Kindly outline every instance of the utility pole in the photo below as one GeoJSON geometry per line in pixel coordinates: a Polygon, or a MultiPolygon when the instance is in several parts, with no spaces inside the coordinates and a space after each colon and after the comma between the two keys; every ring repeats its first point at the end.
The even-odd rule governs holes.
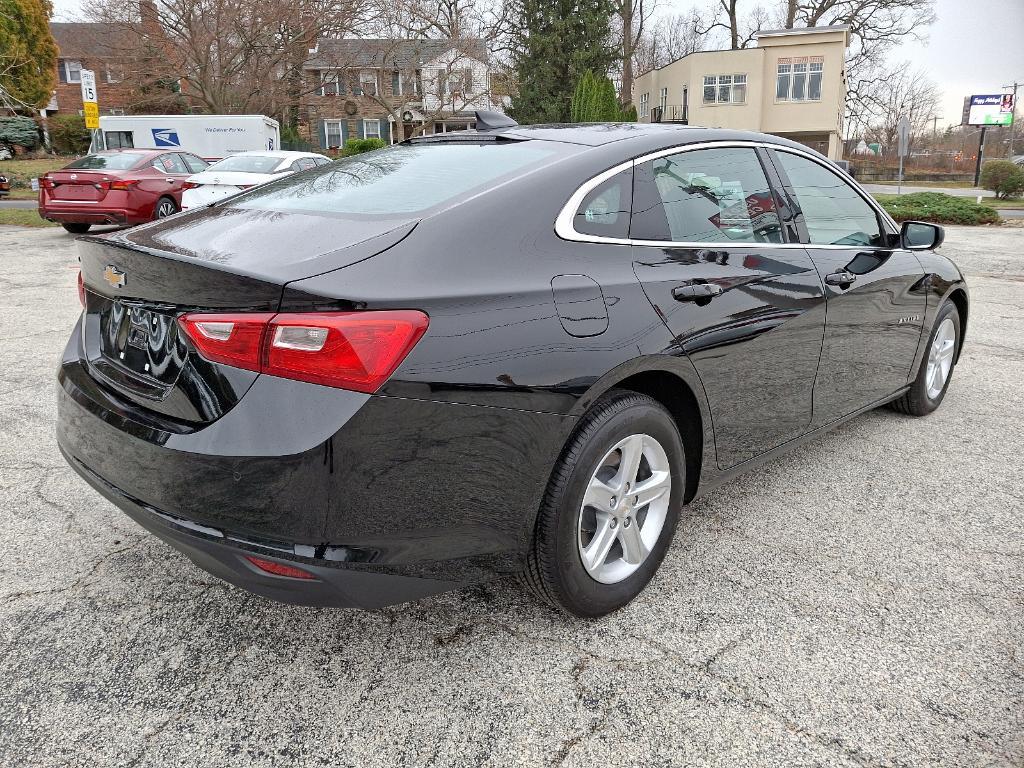
{"type": "Polygon", "coordinates": [[[1002,89],[1012,89],[1013,93],[1013,106],[1011,114],[1011,118],[1009,142],[1009,147],[1008,154],[1012,160],[1014,148],[1015,128],[1015,121],[1014,119],[1017,106],[1017,92],[1020,84],[1016,81],[1011,85],[1004,85],[1002,89]]]}

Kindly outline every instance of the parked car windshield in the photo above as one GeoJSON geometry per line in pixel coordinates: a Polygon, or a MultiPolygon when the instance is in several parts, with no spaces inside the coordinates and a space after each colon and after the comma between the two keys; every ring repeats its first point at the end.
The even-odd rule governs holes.
{"type": "Polygon", "coordinates": [[[124,170],[132,168],[143,159],[145,155],[134,153],[118,153],[114,154],[98,154],[90,155],[80,158],[65,166],[66,169],[114,170],[124,170]]]}
{"type": "Polygon", "coordinates": [[[487,187],[537,168],[551,160],[557,151],[569,152],[568,146],[535,142],[481,142],[403,144],[348,158],[298,176],[288,177],[257,188],[229,203],[233,207],[264,210],[296,210],[350,214],[396,214],[421,212],[466,195],[475,189],[487,187]]]}
{"type": "Polygon", "coordinates": [[[237,155],[228,157],[209,166],[206,170],[211,171],[224,171],[258,173],[266,174],[271,173],[282,161],[281,157],[253,155],[237,155]]]}

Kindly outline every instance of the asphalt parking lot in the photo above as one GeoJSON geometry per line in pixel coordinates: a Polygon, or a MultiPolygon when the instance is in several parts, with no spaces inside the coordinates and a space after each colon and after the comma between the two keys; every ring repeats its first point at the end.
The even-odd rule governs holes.
{"type": "Polygon", "coordinates": [[[944,249],[969,275],[973,304],[965,351],[942,409],[924,420],[875,411],[689,506],[661,572],[640,600],[608,619],[588,624],[554,615],[509,580],[370,613],[276,605],[218,582],[135,525],[78,479],[60,458],[53,435],[55,365],[79,310],[73,240],[60,229],[0,228],[0,720],[0,766],[585,766],[1024,766],[1024,259],[1024,228],[950,228],[944,249]]]}

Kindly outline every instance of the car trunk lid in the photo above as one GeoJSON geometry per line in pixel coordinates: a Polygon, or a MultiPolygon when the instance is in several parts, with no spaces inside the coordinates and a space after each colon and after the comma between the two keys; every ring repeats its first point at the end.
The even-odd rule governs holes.
{"type": "Polygon", "coordinates": [[[415,221],[353,224],[344,238],[332,226],[330,238],[311,235],[297,242],[293,234],[313,222],[295,221],[299,226],[282,226],[282,218],[292,219],[303,214],[262,215],[239,218],[219,211],[219,215],[194,214],[192,226],[179,219],[174,227],[161,222],[109,236],[88,237],[79,241],[82,274],[86,290],[86,315],[83,332],[90,372],[98,382],[138,407],[191,426],[210,422],[234,406],[258,374],[203,360],[192,348],[176,320],[184,312],[275,312],[289,309],[280,305],[284,284],[368,258],[402,240],[415,227],[415,221]],[[273,217],[277,226],[259,220],[273,217]]]}
{"type": "Polygon", "coordinates": [[[48,187],[50,199],[64,201],[95,202],[100,201],[106,196],[110,182],[117,178],[108,172],[83,170],[75,170],[69,171],[61,170],[47,173],[48,187]]]}

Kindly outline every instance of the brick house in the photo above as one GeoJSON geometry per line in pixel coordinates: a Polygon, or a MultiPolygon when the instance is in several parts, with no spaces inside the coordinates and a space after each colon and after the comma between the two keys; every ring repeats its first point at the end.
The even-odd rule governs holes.
{"type": "Polygon", "coordinates": [[[350,138],[380,138],[390,143],[418,134],[430,134],[474,127],[473,112],[477,109],[503,109],[500,100],[491,98],[489,58],[482,40],[320,39],[305,64],[306,81],[300,107],[300,129],[311,143],[323,149],[341,147],[350,138]]]}
{"type": "Polygon", "coordinates": [[[134,102],[134,89],[127,83],[124,53],[131,40],[124,30],[113,24],[97,23],[50,23],[50,29],[58,45],[57,86],[53,98],[47,108],[47,114],[80,114],[82,109],[81,82],[81,70],[92,70],[96,76],[98,98],[101,114],[124,114],[134,102]]]}

